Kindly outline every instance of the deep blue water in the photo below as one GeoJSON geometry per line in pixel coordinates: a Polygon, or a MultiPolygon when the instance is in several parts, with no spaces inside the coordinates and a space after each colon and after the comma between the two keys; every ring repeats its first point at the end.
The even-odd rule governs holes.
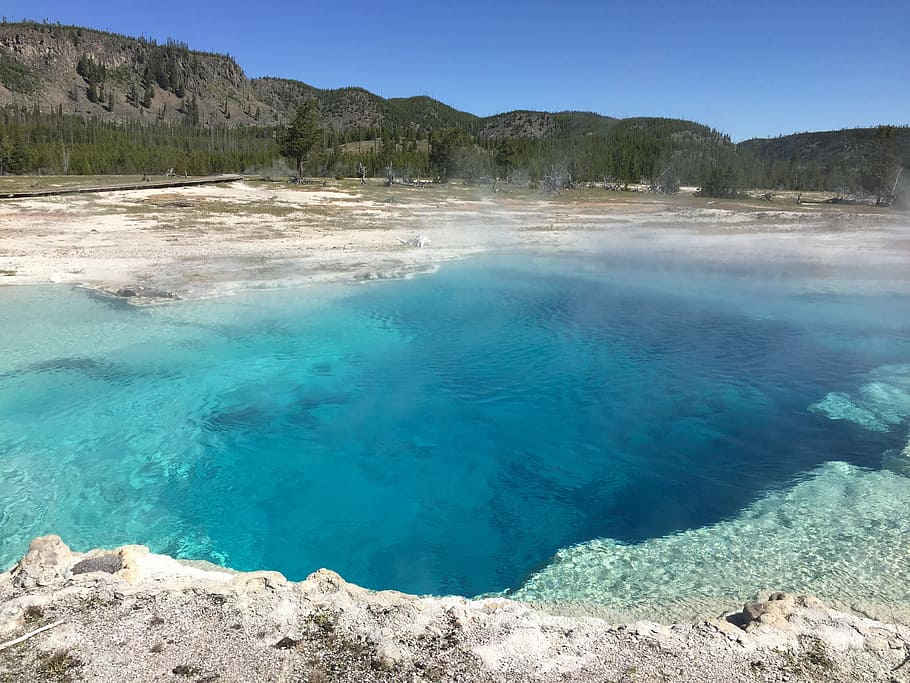
{"type": "Polygon", "coordinates": [[[906,443],[906,422],[882,433],[807,409],[831,391],[854,391],[874,367],[910,362],[910,306],[905,295],[828,293],[793,276],[694,271],[677,264],[644,263],[627,267],[596,260],[497,257],[448,264],[432,276],[373,285],[249,293],[216,300],[137,310],[77,290],[41,288],[0,289],[0,531],[4,563],[12,563],[36,533],[57,532],[78,549],[136,541],[161,552],[225,563],[239,569],[273,568],[296,580],[323,566],[367,587],[471,595],[516,587],[560,548],[602,536],[630,543],[728,519],[770,490],[787,485],[822,462],[835,459],[878,469],[883,451],[906,443]]]}

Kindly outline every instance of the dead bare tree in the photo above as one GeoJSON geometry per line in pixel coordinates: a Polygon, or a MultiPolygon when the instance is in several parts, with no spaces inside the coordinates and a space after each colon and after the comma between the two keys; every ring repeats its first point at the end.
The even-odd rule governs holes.
{"type": "Polygon", "coordinates": [[[555,194],[559,197],[561,195],[560,191],[560,187],[562,183],[562,178],[557,175],[547,175],[542,179],[541,186],[541,191],[546,194],[555,194]]]}
{"type": "Polygon", "coordinates": [[[887,205],[889,206],[895,202],[897,197],[896,193],[901,176],[904,169],[901,167],[899,167],[894,182],[892,185],[891,190],[887,198],[887,205]]]}
{"type": "Polygon", "coordinates": [[[672,171],[672,166],[667,166],[654,180],[649,189],[649,191],[665,194],[672,194],[679,190],[679,183],[672,171]]]}

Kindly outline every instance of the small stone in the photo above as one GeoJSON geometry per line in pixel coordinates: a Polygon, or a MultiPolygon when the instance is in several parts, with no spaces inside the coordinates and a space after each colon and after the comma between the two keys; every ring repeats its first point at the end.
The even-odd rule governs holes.
{"type": "Polygon", "coordinates": [[[101,572],[110,574],[114,574],[122,568],[122,564],[118,555],[108,553],[98,556],[84,559],[72,567],[72,575],[96,572],[101,572]]]}
{"type": "Polygon", "coordinates": [[[391,671],[397,668],[402,662],[404,657],[400,649],[390,642],[384,641],[377,646],[373,660],[374,666],[384,671],[391,671]]]}
{"type": "Polygon", "coordinates": [[[471,617],[468,611],[462,606],[457,605],[450,608],[447,612],[452,621],[454,626],[459,629],[464,630],[471,621],[471,617]]]}
{"type": "Polygon", "coordinates": [[[64,574],[68,572],[72,554],[70,550],[56,534],[35,538],[30,544],[28,552],[13,570],[14,584],[20,587],[45,586],[64,579],[64,574]]]}
{"type": "Polygon", "coordinates": [[[284,649],[282,650],[292,649],[296,647],[300,641],[286,636],[273,645],[272,647],[276,649],[284,649]]]}
{"type": "Polygon", "coordinates": [[[866,649],[877,651],[887,650],[890,644],[885,639],[878,636],[867,636],[865,639],[865,645],[866,649]]]}

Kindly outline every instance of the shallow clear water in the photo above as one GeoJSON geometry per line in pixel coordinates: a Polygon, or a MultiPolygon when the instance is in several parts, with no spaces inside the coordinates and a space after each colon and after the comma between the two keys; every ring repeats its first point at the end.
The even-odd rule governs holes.
{"type": "MultiPolygon", "coordinates": [[[[883,452],[906,445],[910,395],[910,306],[904,294],[851,294],[784,274],[707,273],[661,263],[620,266],[599,260],[496,257],[449,264],[432,276],[374,285],[254,292],[220,299],[139,310],[66,288],[0,288],[0,561],[9,565],[38,533],[59,533],[77,549],[140,542],[159,552],[223,563],[239,569],[269,568],[296,579],[325,566],[366,587],[469,595],[513,589],[528,599],[588,600],[622,606],[621,592],[644,601],[658,581],[665,600],[692,587],[699,566],[705,586],[717,585],[704,567],[705,551],[747,564],[729,539],[743,535],[743,520],[772,517],[795,495],[802,525],[776,520],[756,537],[785,539],[777,575],[748,575],[755,581],[799,584],[807,563],[804,536],[843,535],[844,515],[865,513],[877,490],[897,501],[910,479],[879,470],[883,452]],[[834,489],[816,482],[832,473],[830,461],[837,461],[840,520],[811,498],[834,489]],[[665,568],[683,556],[693,563],[688,575],[670,581],[665,568]],[[872,473],[888,483],[849,488],[872,473]],[[814,509],[830,516],[805,526],[814,509]]],[[[909,531],[895,525],[887,543],[901,545],[909,531]]],[[[862,523],[882,526],[881,515],[862,523]]]]}

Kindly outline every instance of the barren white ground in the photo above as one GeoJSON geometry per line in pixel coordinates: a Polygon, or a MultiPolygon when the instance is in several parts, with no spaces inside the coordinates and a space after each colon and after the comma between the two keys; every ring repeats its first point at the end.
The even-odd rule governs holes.
{"type": "Polygon", "coordinates": [[[906,216],[872,208],[797,204],[793,199],[768,202],[725,202],[683,197],[660,201],[634,193],[611,193],[587,190],[550,198],[531,193],[494,194],[487,189],[452,186],[420,189],[339,182],[332,186],[296,189],[279,184],[238,182],[228,185],[0,201],[0,284],[77,283],[108,290],[128,289],[137,293],[167,291],[184,298],[211,296],[238,288],[287,286],[314,281],[398,277],[431,268],[441,261],[489,251],[522,248],[608,252],[614,255],[656,255],[743,265],[758,261],[808,268],[822,276],[832,271],[871,273],[905,287],[910,271],[910,222],[906,216]],[[430,242],[421,248],[406,244],[421,234],[430,242]]]}
{"type": "Polygon", "coordinates": [[[297,584],[273,572],[234,573],[210,566],[190,566],[136,546],[74,554],[57,536],[37,538],[21,562],[0,577],[0,637],[8,643],[29,635],[24,641],[0,648],[0,680],[17,681],[332,681],[732,681],[907,681],[909,673],[908,629],[830,610],[813,598],[779,594],[698,624],[667,626],[645,621],[615,627],[599,619],[550,616],[520,603],[500,599],[424,598],[393,592],[370,592],[348,583],[331,571],[321,570],[297,584]]]}

